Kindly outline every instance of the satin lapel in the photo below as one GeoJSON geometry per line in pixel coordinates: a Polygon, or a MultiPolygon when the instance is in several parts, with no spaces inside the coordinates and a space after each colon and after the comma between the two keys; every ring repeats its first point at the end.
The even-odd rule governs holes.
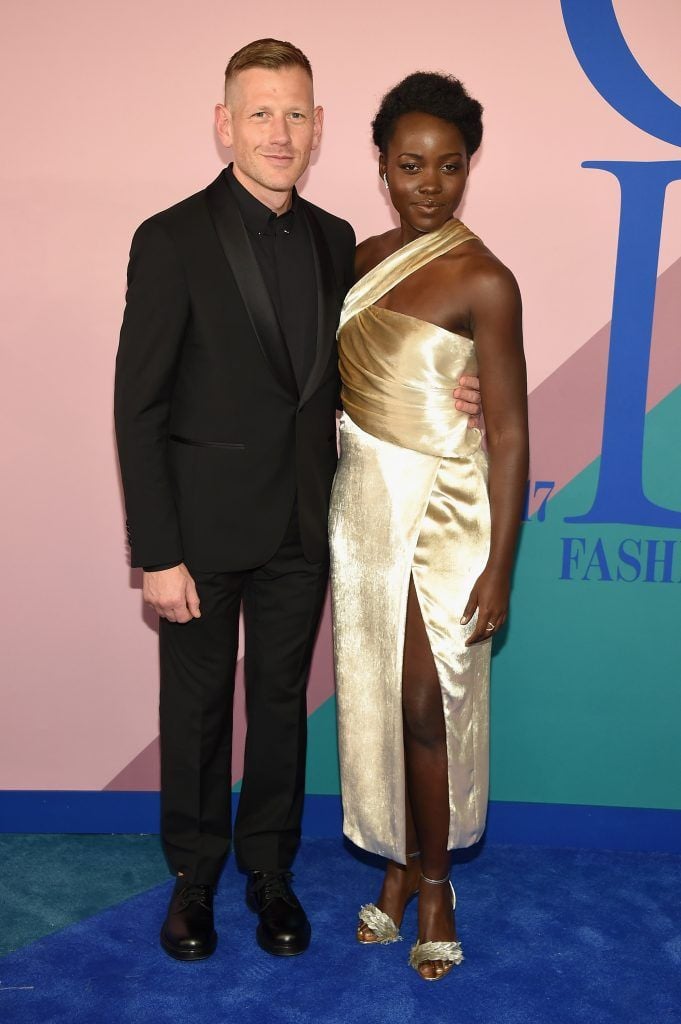
{"type": "Polygon", "coordinates": [[[300,205],[311,238],[314,264],[317,282],[318,312],[316,351],[313,367],[302,391],[300,405],[306,402],[318,387],[329,361],[332,349],[336,347],[336,331],[339,312],[338,292],[339,290],[327,241],[312,210],[303,200],[300,205]]]}
{"type": "Polygon", "coordinates": [[[266,360],[282,387],[297,400],[298,391],[288,349],[281,331],[271,299],[267,290],[250,241],[229,186],[222,173],[206,190],[209,211],[218,237],[249,316],[253,329],[266,360]]]}

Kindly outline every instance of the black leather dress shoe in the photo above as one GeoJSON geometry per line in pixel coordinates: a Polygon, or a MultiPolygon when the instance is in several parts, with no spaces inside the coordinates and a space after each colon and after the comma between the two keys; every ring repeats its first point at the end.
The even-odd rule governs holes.
{"type": "Polygon", "coordinates": [[[213,906],[213,890],[210,885],[189,883],[182,879],[178,879],[160,935],[161,946],[173,958],[183,961],[201,960],[209,957],[215,950],[217,943],[217,935],[214,929],[213,906]]]}
{"type": "Polygon", "coordinates": [[[256,938],[260,947],[269,953],[279,956],[293,956],[304,952],[309,946],[311,934],[310,924],[303,909],[289,884],[292,877],[291,872],[261,872],[255,871],[250,873],[246,891],[246,903],[259,917],[259,924],[256,931],[256,938]]]}

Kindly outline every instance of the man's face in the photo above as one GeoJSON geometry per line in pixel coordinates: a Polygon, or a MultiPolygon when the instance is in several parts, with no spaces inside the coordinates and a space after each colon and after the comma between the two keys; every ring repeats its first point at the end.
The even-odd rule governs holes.
{"type": "Polygon", "coordinates": [[[276,210],[287,202],[289,192],[308,166],[311,151],[320,145],[323,115],[322,107],[314,107],[312,82],[305,70],[296,66],[277,70],[253,68],[240,72],[229,85],[225,104],[216,106],[216,127],[222,142],[233,150],[235,176],[257,198],[276,210]]]}

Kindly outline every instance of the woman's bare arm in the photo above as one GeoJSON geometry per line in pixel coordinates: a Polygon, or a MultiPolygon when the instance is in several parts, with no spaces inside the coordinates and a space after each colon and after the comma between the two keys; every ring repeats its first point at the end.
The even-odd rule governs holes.
{"type": "Polygon", "coordinates": [[[478,607],[478,619],[474,632],[466,643],[470,645],[490,636],[503,624],[507,615],[511,573],[522,512],[529,460],[526,369],[522,341],[522,307],[518,286],[511,272],[492,257],[482,256],[475,260],[466,284],[471,300],[471,320],[478,359],[483,413],[486,425],[489,457],[489,491],[491,514],[491,543],[488,563],[473,588],[461,622],[468,622],[478,607]],[[487,628],[494,623],[494,630],[487,628]]]}

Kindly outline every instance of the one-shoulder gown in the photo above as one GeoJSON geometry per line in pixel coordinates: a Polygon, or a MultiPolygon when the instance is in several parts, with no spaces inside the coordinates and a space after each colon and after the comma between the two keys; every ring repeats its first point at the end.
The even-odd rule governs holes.
{"type": "Polygon", "coordinates": [[[450,805],[449,848],[467,847],[478,840],[484,828],[488,789],[488,707],[491,640],[466,648],[476,618],[464,627],[459,622],[472,587],[488,559],[490,528],[486,457],[480,431],[467,428],[467,416],[456,410],[452,392],[462,374],[478,374],[475,346],[471,340],[413,317],[374,305],[405,277],[474,236],[459,220],[453,220],[435,232],[421,236],[388,257],[355,284],[345,300],[338,333],[342,386],[341,453],[331,499],[330,530],[334,641],[344,832],[358,846],[405,864],[405,780],[401,686],[407,598],[412,575],[440,683],[446,727],[450,805]]]}

